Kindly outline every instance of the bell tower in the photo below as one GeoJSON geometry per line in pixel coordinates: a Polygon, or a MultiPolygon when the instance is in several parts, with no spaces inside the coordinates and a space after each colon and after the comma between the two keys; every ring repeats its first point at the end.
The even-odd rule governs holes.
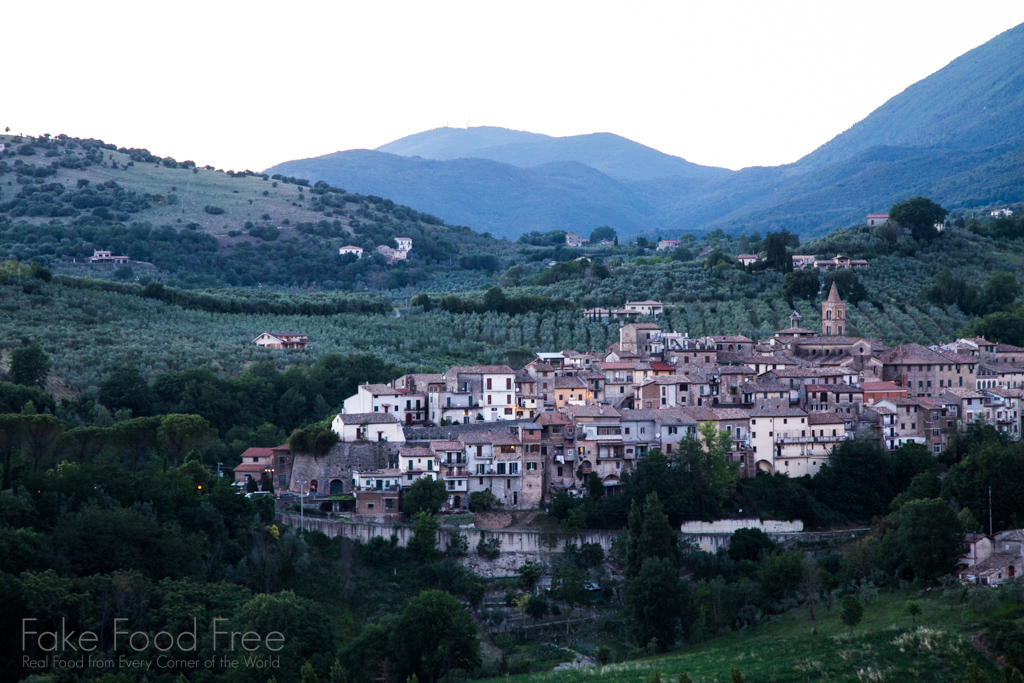
{"type": "Polygon", "coordinates": [[[847,324],[845,312],[845,304],[840,298],[836,284],[833,282],[827,299],[822,302],[822,336],[845,336],[847,324]]]}

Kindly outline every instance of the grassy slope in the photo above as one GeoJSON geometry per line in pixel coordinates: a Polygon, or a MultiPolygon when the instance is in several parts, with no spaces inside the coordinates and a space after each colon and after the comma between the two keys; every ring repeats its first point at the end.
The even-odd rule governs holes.
{"type": "MultiPolygon", "coordinates": [[[[300,206],[292,206],[299,193],[296,185],[279,183],[275,189],[271,182],[256,176],[229,176],[222,170],[171,168],[159,164],[137,162],[132,166],[126,166],[131,160],[128,154],[104,149],[105,166],[92,166],[81,169],[60,168],[56,175],[42,182],[60,182],[73,188],[80,177],[98,184],[112,179],[124,187],[138,192],[163,195],[176,194],[179,202],[173,206],[166,203],[155,204],[149,209],[134,216],[132,220],[146,220],[156,225],[198,223],[201,229],[215,236],[224,244],[253,239],[246,237],[231,238],[227,236],[228,230],[240,230],[246,221],[259,222],[262,214],[269,213],[272,221],[282,232],[282,239],[297,233],[293,224],[302,221],[319,220],[320,216],[300,206]],[[203,211],[206,205],[216,205],[225,209],[225,214],[211,215],[203,211]],[[291,227],[281,224],[285,218],[290,219],[291,227]],[[108,165],[116,160],[118,169],[108,165]],[[261,194],[265,191],[270,192],[267,198],[261,194]]],[[[9,165],[17,158],[30,164],[47,165],[53,160],[38,154],[34,156],[8,158],[9,165]]],[[[13,143],[14,136],[0,134],[0,142],[6,142],[9,149],[18,147],[22,143],[13,143]]],[[[45,224],[51,219],[44,217],[24,217],[18,220],[45,224]]],[[[4,189],[4,197],[13,196],[15,189],[11,186],[4,189]]]]}
{"type": "Polygon", "coordinates": [[[996,669],[971,643],[971,638],[979,633],[975,614],[970,611],[953,610],[929,600],[919,601],[924,611],[915,628],[904,611],[910,597],[899,593],[881,595],[866,607],[863,620],[852,635],[840,621],[835,610],[829,618],[819,606],[818,637],[811,636],[807,610],[801,609],[784,615],[779,622],[762,625],[746,633],[736,633],[710,640],[677,653],[587,669],[508,677],[505,681],[564,683],[583,681],[606,681],[610,683],[646,683],[655,667],[665,680],[674,682],[679,673],[685,672],[694,682],[728,681],[730,664],[736,664],[747,681],[780,683],[819,680],[842,681],[952,681],[962,677],[968,662],[973,660],[992,675],[996,669]]]}

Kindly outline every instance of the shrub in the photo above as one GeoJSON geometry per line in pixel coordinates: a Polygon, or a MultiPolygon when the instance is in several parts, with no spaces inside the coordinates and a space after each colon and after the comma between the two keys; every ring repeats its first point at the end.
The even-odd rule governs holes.
{"type": "Polygon", "coordinates": [[[501,544],[500,539],[495,537],[487,538],[482,537],[477,545],[476,550],[478,554],[486,559],[491,560],[497,559],[500,555],[500,548],[501,544]]]}
{"type": "Polygon", "coordinates": [[[207,214],[216,215],[224,214],[226,210],[221,207],[210,205],[204,206],[204,210],[207,214]]]}

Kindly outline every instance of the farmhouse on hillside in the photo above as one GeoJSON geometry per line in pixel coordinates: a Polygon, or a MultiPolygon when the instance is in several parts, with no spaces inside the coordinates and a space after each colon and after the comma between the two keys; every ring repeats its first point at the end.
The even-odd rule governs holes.
{"type": "Polygon", "coordinates": [[[305,349],[309,342],[309,338],[305,335],[294,331],[280,332],[274,332],[264,331],[251,342],[257,345],[266,348],[283,349],[305,349]]]}

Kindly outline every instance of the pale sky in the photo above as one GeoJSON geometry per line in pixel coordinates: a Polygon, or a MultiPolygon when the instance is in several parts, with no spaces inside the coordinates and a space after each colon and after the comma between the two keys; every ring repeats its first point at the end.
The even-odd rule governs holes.
{"type": "Polygon", "coordinates": [[[350,149],[372,148],[401,137],[440,126],[492,125],[554,135],[612,132],[698,163],[735,168],[793,162],[858,121],[891,97],[965,52],[1024,21],[1024,4],[1018,0],[853,0],[706,2],[413,1],[321,2],[141,2],[6,0],[0,6],[5,62],[0,83],[0,131],[91,137],[220,168],[261,170],[278,162],[350,149]]]}

